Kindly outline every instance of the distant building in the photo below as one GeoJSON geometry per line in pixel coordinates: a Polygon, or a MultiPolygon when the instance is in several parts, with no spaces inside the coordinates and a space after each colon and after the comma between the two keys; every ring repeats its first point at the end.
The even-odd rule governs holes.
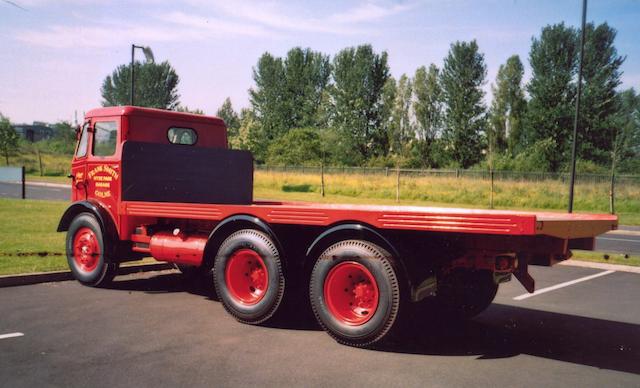
{"type": "Polygon", "coordinates": [[[47,125],[46,123],[39,122],[35,122],[31,125],[27,124],[18,124],[12,125],[18,134],[20,136],[28,141],[33,142],[38,142],[38,141],[51,139],[54,135],[55,130],[47,125]]]}

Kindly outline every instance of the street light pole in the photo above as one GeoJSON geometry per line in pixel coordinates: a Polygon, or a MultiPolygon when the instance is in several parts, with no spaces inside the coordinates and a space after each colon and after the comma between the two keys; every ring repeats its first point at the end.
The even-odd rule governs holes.
{"type": "Polygon", "coordinates": [[[138,46],[132,43],[131,48],[131,72],[130,70],[131,78],[130,101],[130,106],[134,106],[135,82],[135,73],[134,60],[135,48],[142,49],[146,59],[147,63],[154,63],[154,57],[150,47],[146,46],[138,46]]]}
{"type": "Polygon", "coordinates": [[[576,167],[577,139],[578,124],[580,105],[582,76],[583,68],[584,47],[585,39],[586,16],[587,0],[583,0],[581,37],[581,42],[579,62],[579,68],[577,86],[576,107],[574,119],[573,138],[572,149],[571,172],[569,196],[568,212],[572,214],[573,208],[576,167]]]}
{"type": "Polygon", "coordinates": [[[136,45],[132,44],[131,49],[131,69],[130,73],[131,77],[130,101],[130,105],[134,107],[134,78],[135,74],[134,65],[134,53],[136,45]]]}

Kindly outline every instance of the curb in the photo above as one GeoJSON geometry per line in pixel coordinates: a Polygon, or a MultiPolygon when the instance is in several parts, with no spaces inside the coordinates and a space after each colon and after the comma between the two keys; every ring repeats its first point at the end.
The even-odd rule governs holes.
{"type": "Polygon", "coordinates": [[[62,188],[71,188],[71,184],[60,184],[56,183],[27,181],[24,183],[28,186],[39,186],[43,187],[62,188]]]}
{"type": "Polygon", "coordinates": [[[624,265],[592,262],[572,259],[563,261],[557,264],[561,265],[581,267],[609,270],[620,272],[640,273],[640,267],[624,265]]]}
{"type": "MultiPolygon", "coordinates": [[[[73,274],[69,271],[52,271],[54,272],[34,273],[11,275],[6,275],[0,276],[0,288],[16,286],[29,285],[41,283],[56,282],[74,280],[73,274]]],[[[152,264],[132,265],[119,268],[117,276],[142,272],[159,271],[175,268],[170,263],[153,263],[152,264]]]]}

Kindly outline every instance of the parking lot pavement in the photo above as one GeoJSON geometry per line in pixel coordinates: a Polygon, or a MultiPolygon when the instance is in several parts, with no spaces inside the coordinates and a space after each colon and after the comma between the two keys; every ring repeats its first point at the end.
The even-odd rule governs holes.
{"type": "MultiPolygon", "coordinates": [[[[302,385],[309,386],[582,386],[638,386],[640,382],[640,285],[640,275],[614,272],[521,300],[513,300],[526,292],[516,281],[503,285],[493,305],[471,322],[460,325],[434,325],[424,316],[403,336],[368,350],[340,346],[317,327],[308,314],[297,310],[268,325],[251,326],[238,323],[230,317],[208,289],[191,286],[173,271],[120,277],[110,289],[91,289],[72,281],[0,289],[0,335],[15,334],[0,340],[0,385],[13,387],[28,386],[250,386],[302,385]]],[[[568,267],[536,268],[531,270],[541,289],[603,272],[596,269],[568,267]]]]}

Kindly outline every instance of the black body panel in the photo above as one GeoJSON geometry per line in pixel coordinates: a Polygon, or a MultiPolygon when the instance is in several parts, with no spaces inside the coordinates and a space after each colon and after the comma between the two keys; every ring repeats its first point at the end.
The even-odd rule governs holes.
{"type": "Polygon", "coordinates": [[[215,204],[251,204],[253,199],[253,159],[250,152],[217,148],[205,148],[182,145],[149,143],[128,141],[123,144],[122,157],[122,200],[133,201],[192,203],[215,204]]]}

